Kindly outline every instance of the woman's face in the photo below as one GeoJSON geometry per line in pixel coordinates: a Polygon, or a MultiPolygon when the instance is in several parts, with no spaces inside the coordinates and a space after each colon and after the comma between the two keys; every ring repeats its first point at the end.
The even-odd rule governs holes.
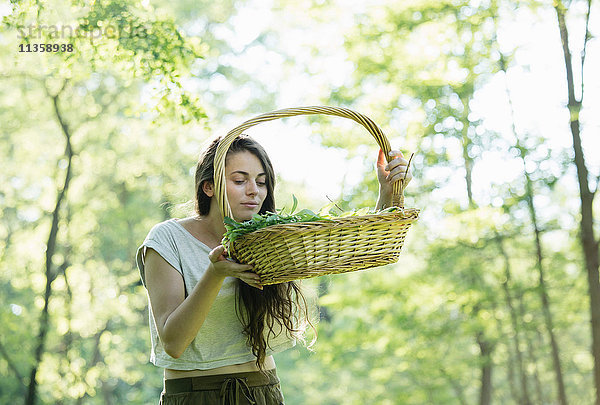
{"type": "Polygon", "coordinates": [[[252,215],[258,213],[267,195],[266,174],[260,160],[253,154],[247,151],[242,151],[229,155],[226,160],[225,172],[227,184],[226,188],[227,192],[227,197],[235,220],[240,221],[245,221],[251,219],[252,215]]]}

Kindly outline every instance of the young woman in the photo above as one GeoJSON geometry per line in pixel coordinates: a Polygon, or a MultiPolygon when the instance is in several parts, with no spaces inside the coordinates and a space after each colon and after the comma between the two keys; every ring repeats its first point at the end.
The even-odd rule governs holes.
{"type": "MultiPolygon", "coordinates": [[[[225,230],[214,193],[213,163],[219,139],[215,139],[201,156],[196,172],[196,215],[188,218],[167,220],[154,226],[137,252],[136,258],[141,277],[149,298],[151,343],[151,362],[164,370],[164,386],[160,404],[283,404],[283,398],[272,355],[294,346],[297,338],[301,340],[309,317],[306,301],[296,281],[262,287],[258,274],[252,273],[252,266],[230,261],[221,242],[225,230]]],[[[269,157],[258,143],[246,135],[240,135],[231,145],[226,156],[225,167],[227,196],[235,221],[249,220],[255,213],[275,212],[274,192],[275,176],[269,157]]],[[[376,164],[381,191],[376,208],[380,209],[391,204],[392,183],[404,178],[407,162],[398,151],[389,153],[397,157],[387,165],[381,150],[376,164]]]]}

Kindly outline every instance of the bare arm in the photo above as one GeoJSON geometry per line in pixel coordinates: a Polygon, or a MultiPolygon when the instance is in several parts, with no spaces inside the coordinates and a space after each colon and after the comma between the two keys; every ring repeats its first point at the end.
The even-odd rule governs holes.
{"type": "Polygon", "coordinates": [[[226,276],[238,277],[249,284],[261,289],[257,275],[249,272],[251,266],[239,264],[226,260],[223,246],[218,246],[209,255],[211,262],[207,270],[200,279],[198,283],[186,299],[184,282],[181,274],[152,249],[147,249],[145,260],[145,272],[146,284],[154,316],[158,334],[166,353],[175,358],[179,358],[196,336],[206,317],[221,287],[226,276]]]}

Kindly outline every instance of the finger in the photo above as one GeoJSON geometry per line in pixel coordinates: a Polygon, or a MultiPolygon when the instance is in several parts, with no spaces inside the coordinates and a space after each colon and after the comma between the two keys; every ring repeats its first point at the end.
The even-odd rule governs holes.
{"type": "Polygon", "coordinates": [[[384,169],[387,171],[391,171],[392,170],[398,166],[403,166],[406,168],[407,164],[408,166],[408,162],[406,159],[402,158],[396,158],[391,161],[386,165],[384,169]]]}
{"type": "Polygon", "coordinates": [[[401,151],[396,150],[392,150],[389,152],[389,156],[393,156],[394,157],[398,156],[403,158],[404,157],[401,151]]]}
{"type": "Polygon", "coordinates": [[[257,281],[260,281],[260,277],[258,274],[248,271],[246,271],[242,273],[244,277],[257,281]]]}
{"type": "Polygon", "coordinates": [[[255,281],[249,280],[244,282],[247,284],[258,289],[262,290],[263,288],[262,284],[260,284],[260,281],[255,281]]]}
{"type": "Polygon", "coordinates": [[[263,288],[262,284],[260,284],[260,278],[257,274],[256,277],[250,277],[252,278],[246,277],[240,277],[241,280],[247,284],[254,287],[259,289],[262,290],[263,288]]]}
{"type": "Polygon", "coordinates": [[[386,164],[386,160],[383,151],[380,149],[379,149],[377,161],[377,166],[383,166],[386,164]]]}
{"type": "Polygon", "coordinates": [[[398,173],[406,173],[408,165],[408,162],[395,161],[389,163],[388,178],[398,173]]]}
{"type": "Polygon", "coordinates": [[[402,165],[397,167],[389,173],[387,177],[386,177],[390,182],[394,182],[400,180],[405,179],[409,181],[412,178],[412,174],[410,170],[407,171],[407,167],[406,165],[402,165]]]}
{"type": "Polygon", "coordinates": [[[258,280],[260,277],[258,274],[252,271],[252,266],[248,267],[247,265],[239,265],[233,270],[235,274],[235,276],[239,278],[256,279],[258,280]]]}
{"type": "Polygon", "coordinates": [[[388,179],[389,184],[390,183],[394,183],[403,180],[405,185],[406,184],[412,180],[412,176],[408,176],[404,177],[403,175],[397,175],[388,179]]]}
{"type": "Polygon", "coordinates": [[[209,256],[209,260],[214,263],[214,262],[218,261],[218,259],[225,250],[224,246],[220,245],[211,250],[211,251],[208,256],[209,256]]]}
{"type": "MultiPolygon", "coordinates": [[[[402,163],[395,165],[391,168],[390,173],[390,174],[394,174],[403,173],[401,174],[407,173],[407,170],[408,166],[406,163],[402,163]]],[[[408,170],[409,173],[411,171],[409,170],[408,170]]]]}

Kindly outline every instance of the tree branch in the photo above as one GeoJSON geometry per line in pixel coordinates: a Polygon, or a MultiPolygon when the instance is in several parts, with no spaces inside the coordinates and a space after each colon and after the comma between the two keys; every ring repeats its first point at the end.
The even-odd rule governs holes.
{"type": "Polygon", "coordinates": [[[50,315],[49,306],[51,297],[53,292],[52,288],[52,284],[59,272],[54,267],[52,261],[55,252],[59,227],[60,211],[70,183],[72,170],[72,162],[74,154],[71,144],[71,133],[68,126],[62,116],[58,103],[58,99],[66,84],[66,80],[59,92],[53,95],[49,91],[44,82],[44,86],[48,95],[52,98],[55,115],[57,120],[66,139],[66,143],[65,154],[68,162],[66,172],[62,189],[58,191],[55,208],[52,215],[52,222],[46,246],[45,274],[46,284],[44,295],[44,306],[40,318],[40,323],[34,355],[34,362],[30,373],[29,384],[26,397],[24,401],[25,405],[34,405],[37,397],[37,385],[36,376],[44,354],[47,336],[50,324],[50,315]]]}
{"type": "Polygon", "coordinates": [[[589,22],[591,10],[591,0],[588,0],[587,6],[586,23],[585,25],[586,27],[583,47],[581,53],[581,96],[580,101],[583,102],[584,84],[584,66],[586,55],[586,49],[589,37],[590,37],[589,26],[589,22]]]}
{"type": "Polygon", "coordinates": [[[14,373],[19,382],[24,389],[26,386],[23,376],[20,373],[1,342],[0,343],[0,354],[4,357],[7,362],[9,367],[14,373]]]}
{"type": "MultiPolygon", "coordinates": [[[[34,80],[41,83],[43,86],[47,95],[52,99],[60,95],[64,90],[69,81],[68,79],[65,79],[60,89],[54,95],[50,92],[46,84],[47,77],[34,76],[28,73],[18,72],[13,72],[7,73],[0,74],[0,79],[7,79],[22,78],[34,80]]],[[[83,124],[91,122],[101,117],[108,109],[112,105],[111,101],[106,103],[99,103],[100,107],[100,111],[96,116],[92,117],[88,117],[76,123],[71,122],[70,126],[71,130],[70,132],[73,133],[77,132],[78,128],[82,126],[83,124]]]]}

